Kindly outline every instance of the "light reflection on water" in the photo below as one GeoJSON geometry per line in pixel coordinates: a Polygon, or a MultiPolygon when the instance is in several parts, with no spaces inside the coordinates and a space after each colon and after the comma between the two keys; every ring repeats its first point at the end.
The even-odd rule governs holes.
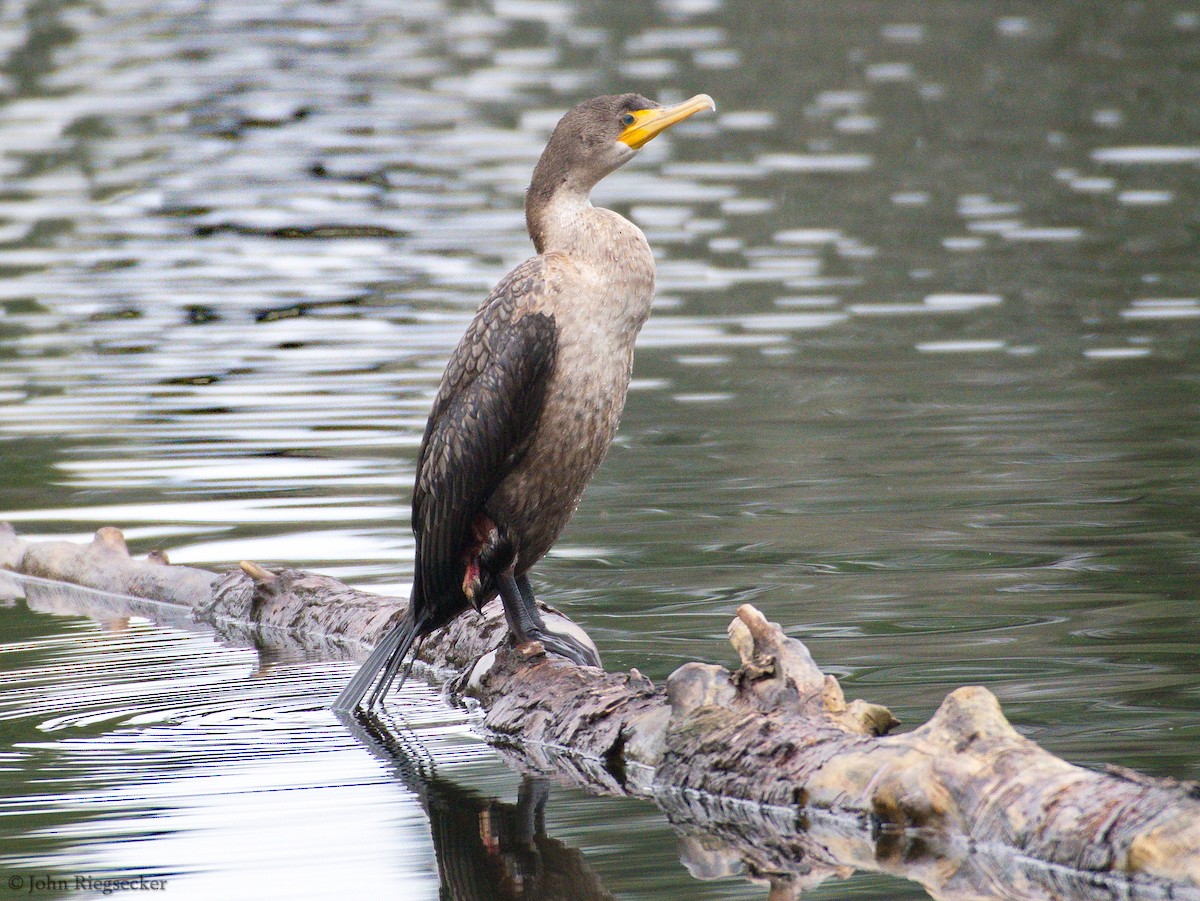
{"type": "MultiPolygon", "coordinates": [[[[19,872],[125,873],[167,878],[171,897],[329,897],[335,882],[354,895],[377,891],[401,897],[437,897],[437,880],[430,872],[431,849],[421,841],[425,818],[415,800],[395,784],[328,712],[325,695],[337,690],[335,672],[298,661],[263,665],[254,651],[224,648],[206,636],[182,634],[135,620],[97,626],[79,623],[54,638],[7,649],[39,658],[29,670],[8,671],[0,716],[12,741],[11,764],[23,775],[19,792],[5,798],[5,868],[19,872]],[[337,846],[345,866],[332,873],[325,850],[337,846]]],[[[460,717],[456,723],[427,688],[406,688],[406,714],[446,771],[467,766],[487,753],[460,717]]]]}
{"type": "MultiPolygon", "coordinates": [[[[1196,14],[1171,1],[1094,16],[1066,5],[1012,17],[966,2],[937,17],[920,5],[665,0],[652,6],[540,0],[473,5],[415,2],[217,4],[175,0],[153,5],[9,4],[0,9],[0,511],[26,534],[86,538],[98,524],[124,525],[135,548],[166,547],[174,561],[220,566],[245,558],[312,568],[402,594],[412,573],[407,493],[424,419],[443,363],[480,296],[528,250],[519,205],[532,163],[561,110],[576,98],[620,88],[672,100],[703,89],[722,109],[659,140],[596,195],[642,225],[659,257],[659,301],[639,344],[636,380],[617,445],[563,543],[539,570],[544,594],[588,626],[612,667],[636,666],[658,680],[684,660],[729,661],[724,629],[737,605],[750,600],[803,639],[848,688],[918,723],[958,684],[987,683],[1023,730],[1079,763],[1115,762],[1194,779],[1200,684],[1196,676],[1198,271],[1192,237],[1200,127],[1188,61],[1196,14]]],[[[6,847],[51,866],[162,868],[199,896],[253,871],[312,875],[277,884],[308,891],[321,867],[361,871],[372,888],[436,896],[436,871],[420,806],[321,709],[350,667],[316,660],[269,663],[194,635],[134,622],[117,630],[30,615],[19,606],[3,612],[9,661],[3,727],[21,743],[3,794],[36,828],[6,834],[6,847]],[[59,766],[75,780],[49,794],[33,780],[59,766]]],[[[644,806],[567,794],[550,805],[554,828],[585,852],[609,891],[659,897],[747,896],[745,882],[696,883],[677,862],[671,831],[644,806]]],[[[512,797],[516,781],[472,739],[463,719],[414,686],[411,700],[472,756],[462,778],[512,797]]],[[[920,892],[869,877],[833,891],[920,892]]]]}

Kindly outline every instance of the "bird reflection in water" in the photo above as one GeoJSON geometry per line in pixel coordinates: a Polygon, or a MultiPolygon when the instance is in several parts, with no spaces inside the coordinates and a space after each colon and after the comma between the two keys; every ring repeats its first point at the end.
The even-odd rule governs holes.
{"type": "Polygon", "coordinates": [[[547,779],[524,776],[515,805],[488,797],[436,775],[432,757],[413,735],[396,722],[385,724],[372,715],[344,713],[338,717],[370,751],[390,765],[402,784],[416,795],[429,818],[441,886],[439,897],[447,901],[610,901],[614,896],[604,889],[596,873],[589,866],[581,851],[545,834],[545,811],[552,784],[547,779]]]}

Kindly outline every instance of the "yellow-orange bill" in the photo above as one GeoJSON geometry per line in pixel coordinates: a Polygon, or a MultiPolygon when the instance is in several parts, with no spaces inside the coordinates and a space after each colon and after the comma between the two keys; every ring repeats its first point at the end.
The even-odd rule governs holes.
{"type": "Polygon", "coordinates": [[[716,110],[716,104],[708,94],[699,94],[681,103],[672,106],[634,111],[635,121],[618,136],[618,140],[633,149],[639,149],[649,141],[667,128],[704,110],[716,110]]]}

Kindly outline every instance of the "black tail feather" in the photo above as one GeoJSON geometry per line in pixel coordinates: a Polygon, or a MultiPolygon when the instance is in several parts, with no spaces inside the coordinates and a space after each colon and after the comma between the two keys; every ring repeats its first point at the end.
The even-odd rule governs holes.
{"type": "MultiPolygon", "coordinates": [[[[407,653],[407,646],[393,653],[389,658],[379,683],[372,694],[368,702],[368,707],[373,708],[387,695],[390,690],[398,672],[403,664],[407,653]]],[[[419,655],[421,644],[426,636],[418,635],[416,639],[417,648],[404,667],[396,690],[400,690],[410,674],[417,655],[419,655]]]]}
{"type": "MultiPolygon", "coordinates": [[[[419,636],[424,620],[415,622],[407,617],[382,639],[335,701],[332,708],[336,711],[351,711],[358,707],[362,698],[375,681],[378,674],[383,670],[383,676],[370,698],[369,706],[373,707],[388,691],[413,644],[419,636]]],[[[403,677],[407,678],[407,668],[403,677]]]]}

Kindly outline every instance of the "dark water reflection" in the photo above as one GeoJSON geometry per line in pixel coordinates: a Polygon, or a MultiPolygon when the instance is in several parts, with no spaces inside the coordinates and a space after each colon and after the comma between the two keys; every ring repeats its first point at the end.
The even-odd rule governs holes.
{"type": "MultiPolygon", "coordinates": [[[[663,677],[684,659],[728,660],[724,629],[738,603],[750,600],[797,635],[856,692],[920,722],[953,686],[988,684],[1027,734],[1078,763],[1114,762],[1189,779],[1199,776],[1197,640],[1200,267],[1196,257],[1200,14],[1181,1],[1034,5],[676,0],[633,5],[551,0],[212,3],[182,0],[81,5],[30,0],[0,7],[0,512],[26,534],[86,535],[99,524],[122,524],[136,547],[167,546],[177,563],[288,562],[403,593],[411,573],[406,489],[432,389],[471,309],[500,274],[528,253],[519,205],[532,163],[558,113],[578,97],[624,88],[668,100],[703,90],[718,98],[720,115],[683,126],[602,187],[597,197],[641,223],[660,259],[659,303],[644,335],[621,438],[563,543],[540,570],[543,591],[588,627],[612,665],[663,677]]],[[[299,872],[274,892],[323,894],[317,877],[355,865],[373,891],[434,897],[437,879],[424,811],[320,709],[349,670],[347,664],[272,660],[146,621],[108,627],[32,614],[19,605],[3,611],[6,752],[7,858],[41,865],[194,874],[197,895],[257,873],[299,872]]],[[[581,851],[615,897],[745,897],[745,882],[696,883],[681,867],[670,828],[641,804],[568,795],[550,807],[549,833],[581,851]]],[[[471,747],[466,781],[487,797],[515,797],[516,779],[470,737],[469,725],[414,687],[430,726],[471,747]]],[[[921,891],[860,876],[827,894],[921,891]]]]}

